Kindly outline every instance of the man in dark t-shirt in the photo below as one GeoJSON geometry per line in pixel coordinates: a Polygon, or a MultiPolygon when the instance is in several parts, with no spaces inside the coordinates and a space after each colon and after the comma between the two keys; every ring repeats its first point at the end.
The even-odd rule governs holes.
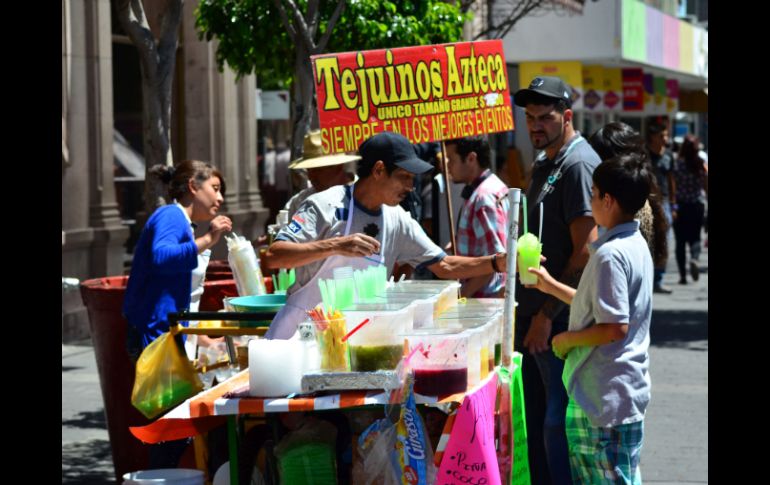
{"type": "MultiPolygon", "coordinates": [[[[534,148],[542,151],[535,161],[530,185],[527,191],[529,231],[535,234],[539,231],[539,203],[543,202],[542,253],[547,259],[545,265],[550,273],[569,286],[576,288],[589,257],[587,244],[597,239],[597,231],[591,208],[592,173],[601,159],[572,125],[571,90],[560,78],[542,76],[534,79],[527,89],[521,89],[514,96],[515,104],[525,108],[527,126],[534,148]]],[[[571,484],[571,478],[565,431],[565,417],[568,398],[561,379],[564,363],[551,352],[551,341],[554,335],[567,330],[569,310],[560,300],[533,289],[525,288],[518,284],[516,288],[518,307],[516,312],[515,347],[522,352],[525,362],[522,367],[527,419],[532,484],[547,483],[549,474],[553,484],[571,484]],[[545,409],[535,404],[544,389],[545,393],[545,409]],[[542,460],[543,445],[547,456],[547,470],[542,460]]]]}

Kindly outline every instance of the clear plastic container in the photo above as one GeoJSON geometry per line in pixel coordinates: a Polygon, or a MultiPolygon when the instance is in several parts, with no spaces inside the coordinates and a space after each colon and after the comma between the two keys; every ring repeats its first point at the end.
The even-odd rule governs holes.
{"type": "Polygon", "coordinates": [[[423,348],[413,354],[410,363],[415,375],[414,392],[425,396],[439,396],[465,392],[468,386],[469,365],[468,360],[468,335],[458,326],[453,328],[435,329],[421,329],[415,330],[405,337],[409,342],[410,352],[421,343],[423,348]]]}
{"type": "Polygon", "coordinates": [[[468,328],[464,331],[468,336],[469,345],[468,346],[468,387],[474,387],[481,381],[483,373],[484,378],[488,372],[486,357],[484,351],[488,352],[487,342],[484,342],[486,333],[482,325],[474,328],[468,328]],[[483,368],[486,372],[482,373],[483,368]]]}
{"type": "Polygon", "coordinates": [[[394,294],[396,295],[380,296],[376,297],[376,300],[384,304],[393,304],[397,305],[414,304],[414,312],[413,327],[414,329],[434,327],[434,312],[440,295],[435,295],[428,297],[415,299],[414,297],[404,294],[394,294]]]}
{"type": "Polygon", "coordinates": [[[410,287],[401,285],[397,285],[392,287],[386,288],[385,292],[379,294],[378,296],[391,298],[396,297],[400,297],[412,300],[430,300],[434,302],[433,305],[432,318],[435,320],[441,312],[442,298],[442,290],[440,287],[428,288],[425,287],[421,288],[410,287]]]}
{"type": "Polygon", "coordinates": [[[314,328],[317,346],[319,369],[326,372],[346,372],[351,370],[350,367],[348,341],[342,342],[342,338],[347,334],[346,318],[333,318],[323,322],[315,321],[311,321],[314,328]]]}
{"type": "Polygon", "coordinates": [[[403,302],[399,304],[366,304],[354,305],[343,311],[347,321],[348,333],[365,320],[370,319],[367,323],[348,338],[351,370],[361,372],[395,369],[403,354],[403,346],[404,334],[411,332],[413,323],[415,306],[410,302],[403,302]]]}
{"type": "Polygon", "coordinates": [[[455,305],[458,301],[459,292],[461,285],[458,281],[448,280],[408,280],[396,284],[395,287],[404,292],[411,293],[416,291],[421,291],[428,290],[432,291],[439,290],[440,293],[435,314],[437,317],[455,305]]]}
{"type": "Polygon", "coordinates": [[[491,307],[459,304],[439,315],[439,320],[450,319],[459,319],[461,320],[466,319],[485,318],[490,319],[500,312],[498,309],[491,307]]]}
{"type": "MultiPolygon", "coordinates": [[[[495,330],[497,327],[497,319],[495,318],[490,320],[487,324],[482,327],[484,330],[484,337],[486,341],[487,355],[487,373],[492,372],[495,366],[494,352],[495,348],[495,330]]],[[[480,366],[484,366],[483,360],[480,366]]]]}
{"type": "Polygon", "coordinates": [[[464,318],[448,318],[435,320],[434,323],[436,328],[449,328],[460,327],[466,329],[471,329],[480,327],[490,321],[490,317],[468,317],[464,318]]]}
{"type": "Polygon", "coordinates": [[[470,306],[478,306],[496,308],[502,311],[504,307],[505,298],[467,298],[465,304],[465,305],[470,306]]]}
{"type": "MultiPolygon", "coordinates": [[[[489,341],[488,346],[488,357],[491,363],[489,370],[493,369],[496,364],[499,363],[500,354],[502,347],[502,312],[493,307],[476,305],[470,306],[461,304],[440,316],[435,325],[439,327],[443,326],[445,321],[456,322],[466,328],[473,328],[481,326],[485,327],[485,339],[489,341]]],[[[485,378],[483,370],[481,373],[481,379],[485,378]]]]}

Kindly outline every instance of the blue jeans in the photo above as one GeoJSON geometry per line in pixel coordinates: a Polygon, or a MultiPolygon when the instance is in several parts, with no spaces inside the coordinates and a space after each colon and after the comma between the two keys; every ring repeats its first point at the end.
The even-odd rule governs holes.
{"type": "MultiPolygon", "coordinates": [[[[537,456],[532,456],[544,448],[548,471],[553,485],[572,484],[565,425],[568,397],[562,381],[564,361],[556,357],[551,350],[531,355],[522,344],[531,323],[531,317],[521,317],[517,319],[515,342],[515,349],[526,357],[522,370],[525,403],[529,400],[537,401],[537,393],[541,388],[545,394],[545,409],[533,409],[530,414],[531,405],[526,407],[527,419],[528,442],[533,484],[548,483],[547,478],[538,477],[537,456]],[[526,362],[534,361],[538,372],[525,372],[526,362]]],[[[566,330],[566,323],[554,322],[549,344],[553,336],[566,330]]]]}
{"type": "MultiPolygon", "coordinates": [[[[673,228],[673,221],[670,203],[668,200],[663,200],[662,205],[668,227],[666,234],[667,241],[672,240],[673,228]]],[[[662,283],[666,268],[667,256],[659,267],[654,268],[654,286],[659,287],[662,283]]]]}

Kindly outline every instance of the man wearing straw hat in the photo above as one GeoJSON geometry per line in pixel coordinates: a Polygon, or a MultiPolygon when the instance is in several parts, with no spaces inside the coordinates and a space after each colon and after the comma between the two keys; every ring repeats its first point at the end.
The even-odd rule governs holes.
{"type": "Polygon", "coordinates": [[[505,253],[478,257],[449,256],[427,237],[423,229],[399,204],[413,188],[414,177],[431,169],[431,165],[418,158],[412,145],[404,136],[390,132],[381,132],[364,141],[359,148],[361,159],[358,168],[359,181],[351,186],[337,186],[308,197],[292,218],[291,223],[280,230],[265,256],[267,268],[296,268],[296,282],[287,292],[287,303],[273,320],[265,338],[288,339],[294,334],[299,323],[308,318],[306,312],[322,302],[318,280],[333,278],[333,269],[348,266],[361,271],[371,266],[385,265],[389,274],[395,263],[427,268],[440,278],[476,277],[506,270],[506,257],[505,253]]]}
{"type": "MultiPolygon", "coordinates": [[[[533,79],[528,87],[515,93],[514,104],[524,108],[529,135],[535,149],[542,150],[534,163],[530,185],[527,191],[529,230],[535,234],[542,232],[542,255],[546,257],[553,275],[560,281],[575,288],[589,257],[587,244],[597,239],[597,231],[591,208],[593,170],[600,164],[600,158],[573,125],[572,99],[570,87],[558,77],[541,76],[533,79]],[[537,219],[541,201],[543,214],[542,231],[537,219]]],[[[571,484],[571,478],[565,430],[565,418],[568,399],[561,377],[565,363],[551,352],[552,337],[568,329],[569,311],[564,303],[554,297],[517,285],[516,292],[517,307],[514,346],[525,357],[522,369],[525,398],[532,483],[571,484]],[[545,407],[539,398],[545,392],[545,407]]]]}
{"type": "Polygon", "coordinates": [[[310,187],[304,189],[293,196],[284,207],[290,218],[295,214],[301,203],[311,195],[325,190],[336,185],[345,185],[355,182],[355,175],[351,175],[346,169],[346,164],[357,161],[361,158],[355,155],[339,154],[326,155],[323,153],[320,130],[314,130],[305,135],[303,145],[303,156],[291,162],[289,168],[294,170],[307,169],[308,178],[311,183],[310,187]]]}

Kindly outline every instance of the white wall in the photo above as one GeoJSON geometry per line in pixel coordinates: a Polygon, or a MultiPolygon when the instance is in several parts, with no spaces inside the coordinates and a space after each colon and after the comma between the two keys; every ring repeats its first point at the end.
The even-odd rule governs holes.
{"type": "MultiPolygon", "coordinates": [[[[506,63],[532,61],[580,60],[584,62],[594,59],[611,59],[620,57],[621,35],[619,18],[620,0],[600,0],[596,2],[585,2],[582,15],[565,12],[552,12],[527,16],[519,21],[503,40],[506,63]]],[[[495,2],[496,9],[505,9],[506,1],[495,2]]]]}

